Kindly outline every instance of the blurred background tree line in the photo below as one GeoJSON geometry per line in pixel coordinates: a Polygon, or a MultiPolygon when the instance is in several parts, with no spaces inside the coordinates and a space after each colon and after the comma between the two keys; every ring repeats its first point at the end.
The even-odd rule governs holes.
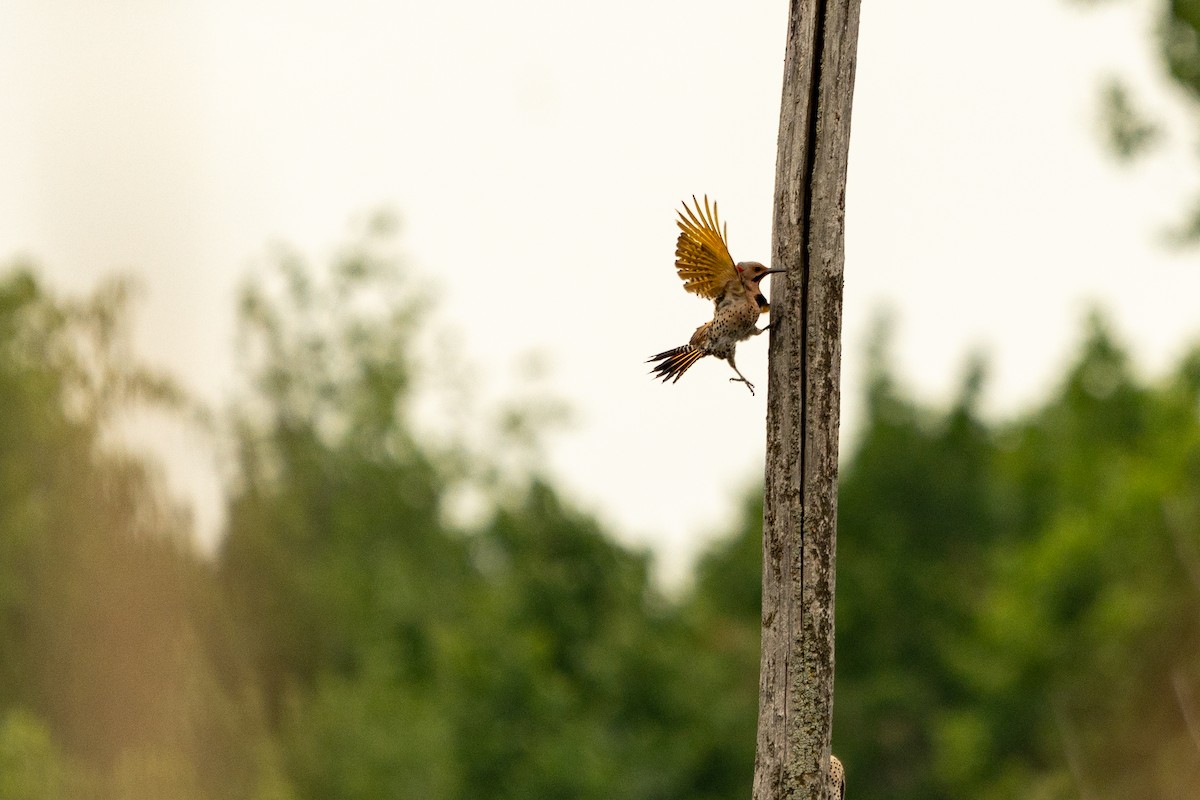
{"type": "MultiPolygon", "coordinates": [[[[571,507],[519,451],[534,451],[547,409],[528,399],[495,413],[478,441],[479,410],[463,399],[447,430],[475,428],[472,441],[418,435],[412,416],[421,372],[441,368],[417,358],[425,298],[389,257],[392,232],[371,227],[325,272],[282,252],[269,276],[242,296],[240,350],[250,390],[232,408],[228,529],[214,557],[195,553],[186,514],[169,500],[153,466],[118,447],[112,429],[137,406],[190,419],[196,412],[170,382],[129,364],[124,286],[113,283],[84,303],[57,298],[21,267],[0,282],[0,648],[0,798],[729,798],[745,796],[752,766],[757,695],[761,498],[750,490],[740,525],[702,559],[687,590],[668,597],[652,582],[648,556],[617,544],[596,521],[571,507]],[[454,506],[468,489],[483,509],[471,523],[455,522],[454,506]]],[[[882,324],[872,350],[865,426],[845,461],[841,490],[835,747],[849,766],[854,794],[903,798],[1188,797],[1200,781],[1200,346],[1157,382],[1140,381],[1103,317],[1091,318],[1075,359],[1045,402],[1008,422],[986,422],[977,411],[986,369],[972,361],[950,409],[926,408],[907,395],[889,368],[882,324]]]]}
{"type": "MultiPolygon", "coordinates": [[[[241,299],[238,350],[247,389],[215,426],[172,381],[139,366],[126,335],[127,285],[113,281],[84,301],[56,296],[29,265],[11,265],[0,285],[0,799],[581,798],[744,798],[753,765],[758,666],[761,494],[748,490],[740,522],[699,561],[686,588],[668,595],[652,580],[649,555],[618,544],[598,522],[570,505],[537,467],[539,441],[560,410],[537,394],[485,409],[471,396],[469,370],[422,341],[427,297],[393,257],[394,231],[381,221],[360,232],[326,270],[284,252],[241,299]],[[210,428],[228,451],[227,529],[214,555],[197,554],[187,511],[170,499],[155,465],[120,445],[121,422],[147,411],[210,428]],[[416,422],[435,384],[440,434],[416,422]]],[[[1043,401],[1003,422],[980,416],[987,364],[972,359],[949,408],[923,406],[891,371],[883,322],[871,348],[863,428],[842,457],[834,746],[847,765],[852,796],[900,798],[1187,798],[1200,788],[1200,344],[1153,381],[1140,375],[1102,314],[1087,319],[1075,357],[1043,401]]],[[[1165,2],[1159,49],[1185,103],[1195,106],[1200,65],[1200,5],[1165,2]]],[[[1116,79],[1105,91],[1107,130],[1118,153],[1139,155],[1161,134],[1116,79]]]]}

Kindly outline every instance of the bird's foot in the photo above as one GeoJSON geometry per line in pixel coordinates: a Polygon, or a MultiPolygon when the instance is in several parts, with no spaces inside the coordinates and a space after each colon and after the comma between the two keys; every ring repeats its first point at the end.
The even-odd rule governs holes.
{"type": "Polygon", "coordinates": [[[740,382],[745,383],[749,390],[752,396],[756,396],[755,395],[754,385],[744,378],[740,377],[733,378],[729,378],[730,382],[740,382]]]}

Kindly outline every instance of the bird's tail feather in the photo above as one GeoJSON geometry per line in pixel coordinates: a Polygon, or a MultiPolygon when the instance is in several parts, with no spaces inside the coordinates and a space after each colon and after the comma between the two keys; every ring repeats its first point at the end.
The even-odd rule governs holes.
{"type": "Polygon", "coordinates": [[[656,379],[661,378],[664,383],[668,381],[675,382],[697,361],[705,355],[703,351],[693,345],[688,344],[658,354],[648,359],[647,363],[658,362],[651,373],[656,379]]]}

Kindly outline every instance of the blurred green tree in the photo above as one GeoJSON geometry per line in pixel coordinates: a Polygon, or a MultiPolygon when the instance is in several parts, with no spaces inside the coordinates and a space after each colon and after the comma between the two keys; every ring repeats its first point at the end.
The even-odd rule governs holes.
{"type": "Polygon", "coordinates": [[[1193,350],[1159,386],[1140,385],[1104,320],[1094,316],[1078,359],[1052,401],[1003,431],[1000,464],[1010,503],[1028,505],[1019,525],[989,557],[990,577],[977,602],[974,624],[947,650],[949,662],[970,690],[971,703],[950,712],[942,736],[950,747],[938,768],[949,787],[981,783],[989,788],[976,796],[1000,798],[1023,786],[1038,796],[1181,797],[1193,793],[1200,775],[1200,743],[1194,690],[1200,683],[1200,601],[1194,555],[1200,544],[1200,472],[1199,375],[1200,349],[1193,350]],[[970,762],[952,757],[969,742],[974,755],[970,762]]]}
{"type": "Polygon", "coordinates": [[[116,447],[112,433],[121,416],[141,406],[179,414],[185,402],[176,387],[131,360],[125,314],[128,284],[109,282],[83,303],[51,297],[27,268],[15,268],[0,284],[0,526],[0,757],[22,761],[21,770],[5,770],[5,797],[254,797],[265,767],[257,748],[264,730],[236,679],[223,682],[205,653],[226,650],[220,598],[211,572],[190,550],[186,515],[168,500],[157,474],[141,459],[116,447]],[[169,773],[185,780],[188,792],[142,792],[122,778],[134,762],[153,758],[162,789],[169,773]]]}
{"type": "Polygon", "coordinates": [[[237,406],[238,475],[219,567],[268,707],[286,749],[289,773],[304,797],[717,798],[743,788],[729,782],[726,735],[709,716],[708,672],[719,667],[695,656],[696,630],[653,587],[647,555],[620,548],[590,517],[572,509],[537,471],[513,476],[512,467],[537,463],[519,452],[535,450],[556,404],[533,396],[503,408],[481,427],[474,411],[451,412],[451,435],[437,444],[415,433],[422,385],[438,385],[442,359],[426,358],[429,301],[398,266],[392,223],[376,218],[322,276],[286,252],[244,295],[242,348],[252,393],[237,406]],[[452,504],[464,483],[481,492],[489,509],[469,531],[448,523],[452,504]]]}
{"type": "MultiPolygon", "coordinates": [[[[1189,796],[1200,774],[1200,495],[1200,348],[1159,385],[1139,384],[1105,320],[1093,315],[1077,359],[1048,403],[1010,423],[988,424],[976,412],[985,372],[977,359],[969,367],[958,399],[943,413],[919,406],[900,392],[882,350],[887,328],[880,328],[871,352],[865,426],[843,467],[840,491],[837,676],[834,740],[856,794],[902,798],[1118,797],[1163,798],[1189,796]]],[[[730,587],[750,587],[760,565],[761,506],[752,492],[740,535],[718,546],[699,566],[695,605],[722,610],[748,641],[758,623],[757,604],[730,587]]],[[[746,671],[758,654],[749,641],[737,655],[746,671]]]]}
{"type": "Polygon", "coordinates": [[[0,720],[0,796],[8,800],[65,800],[72,796],[71,768],[65,756],[56,746],[47,727],[37,716],[19,709],[10,709],[0,720]]]}
{"type": "MultiPolygon", "coordinates": [[[[1165,100],[1150,100],[1144,92],[1133,89],[1128,75],[1114,73],[1104,80],[1099,92],[1101,129],[1111,152],[1123,163],[1130,163],[1149,156],[1173,138],[1192,139],[1194,152],[1196,129],[1178,130],[1176,124],[1168,123],[1164,105],[1177,105],[1191,119],[1200,107],[1200,4],[1193,0],[1156,0],[1149,6],[1154,20],[1152,48],[1159,61],[1161,72],[1174,89],[1165,100]]],[[[1200,240],[1200,199],[1193,199],[1191,207],[1185,210],[1180,221],[1173,226],[1169,237],[1179,244],[1194,244],[1200,240]]],[[[1082,0],[1085,4],[1100,6],[1102,0],[1082,0]]]]}
{"type": "MultiPolygon", "coordinates": [[[[25,270],[0,281],[0,594],[0,798],[227,798],[728,798],[744,795],[752,774],[757,700],[762,493],[749,491],[736,535],[721,540],[698,562],[692,584],[677,598],[664,597],[652,579],[648,554],[618,545],[594,519],[572,507],[537,468],[540,438],[557,405],[536,393],[481,411],[462,369],[437,346],[426,295],[397,265],[392,226],[376,219],[320,274],[286,251],[243,296],[240,348],[249,390],[233,407],[229,528],[214,562],[192,553],[186,516],[170,502],[149,462],[112,444],[115,424],[137,406],[187,412],[183,394],[131,358],[122,319],[127,290],[116,283],[82,304],[55,299],[25,270]]],[[[841,487],[835,748],[847,764],[853,794],[909,798],[1169,798],[1190,796],[1200,770],[1200,346],[1159,382],[1140,379],[1104,318],[1090,318],[1077,356],[1045,403],[1007,422],[987,422],[978,410],[987,372],[981,359],[969,361],[957,398],[944,410],[919,405],[890,371],[882,325],[870,354],[865,427],[846,454],[841,487]]]]}

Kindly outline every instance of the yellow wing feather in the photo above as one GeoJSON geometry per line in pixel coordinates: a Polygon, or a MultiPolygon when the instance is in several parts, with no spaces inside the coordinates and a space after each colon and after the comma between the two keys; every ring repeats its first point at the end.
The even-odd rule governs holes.
{"type": "Polygon", "coordinates": [[[677,224],[681,231],[677,241],[675,266],[686,290],[710,299],[715,299],[730,279],[736,278],[735,264],[728,250],[725,233],[719,222],[716,201],[710,206],[706,195],[704,199],[704,208],[702,212],[699,203],[693,195],[694,210],[684,203],[677,224]]]}

